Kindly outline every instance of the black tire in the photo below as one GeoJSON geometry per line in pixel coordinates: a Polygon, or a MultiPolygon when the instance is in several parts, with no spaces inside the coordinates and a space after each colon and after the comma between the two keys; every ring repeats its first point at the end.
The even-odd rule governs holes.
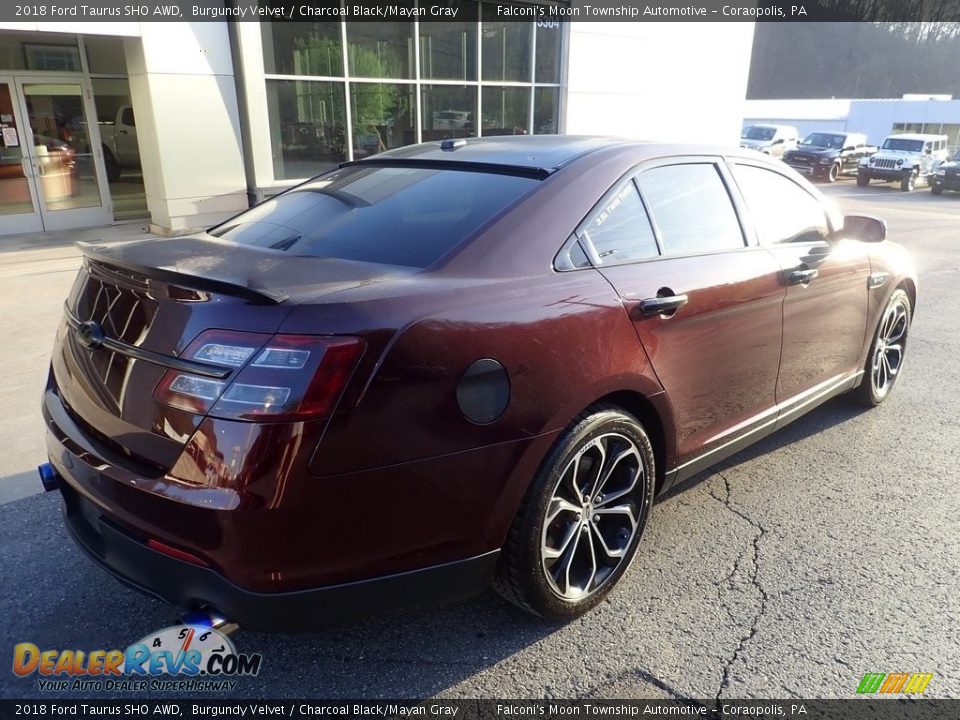
{"type": "Polygon", "coordinates": [[[108,148],[104,147],[103,151],[105,168],[108,182],[117,182],[120,178],[122,169],[112,153],[108,148]]]}
{"type": "Polygon", "coordinates": [[[894,291],[886,305],[875,330],[868,355],[861,384],[853,393],[853,397],[860,403],[869,407],[877,406],[887,399],[901,376],[907,348],[910,326],[912,319],[912,308],[909,296],[901,287],[894,291]],[[880,364],[880,354],[886,356],[886,374],[880,364]],[[891,349],[899,345],[899,359],[894,367],[893,360],[897,354],[891,349]],[[896,321],[898,312],[902,312],[902,321],[896,321]]]}
{"type": "Polygon", "coordinates": [[[913,191],[916,185],[917,175],[916,171],[912,171],[903,177],[901,181],[900,190],[906,192],[913,191]]]}
{"type": "Polygon", "coordinates": [[[943,191],[943,187],[942,186],[932,185],[931,188],[931,193],[934,195],[938,195],[936,196],[942,195],[943,191]]]}
{"type": "Polygon", "coordinates": [[[868,185],[871,179],[870,175],[860,170],[857,176],[857,187],[864,187],[868,185]]]}
{"type": "Polygon", "coordinates": [[[828,183],[835,183],[838,179],[840,174],[841,168],[840,163],[834,163],[829,169],[826,176],[828,183]]]}
{"type": "Polygon", "coordinates": [[[499,562],[494,587],[503,597],[527,611],[550,620],[571,620],[592,609],[610,592],[630,566],[651,511],[655,479],[653,447],[641,424],[631,415],[614,406],[598,405],[580,414],[553,447],[527,491],[509,531],[499,562]],[[622,457],[620,462],[607,467],[606,459],[622,457]],[[609,472],[607,483],[596,484],[605,472],[609,472]],[[560,588],[557,575],[563,576],[564,588],[560,588]],[[547,557],[549,550],[559,553],[555,558],[547,557]],[[580,548],[581,538],[587,538],[588,544],[580,548]],[[617,490],[603,494],[612,484],[617,490]],[[611,546],[617,557],[606,554],[611,546]],[[598,447],[610,448],[601,455],[598,447]],[[568,502],[562,496],[569,496],[575,502],[568,502]],[[549,547],[555,542],[562,547],[549,547]]]}

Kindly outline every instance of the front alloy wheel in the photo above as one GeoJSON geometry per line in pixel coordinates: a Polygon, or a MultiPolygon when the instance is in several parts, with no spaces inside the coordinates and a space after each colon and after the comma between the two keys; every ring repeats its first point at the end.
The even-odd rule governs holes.
{"type": "Polygon", "coordinates": [[[551,619],[573,619],[593,607],[608,593],[630,566],[651,510],[655,475],[652,444],[636,418],[613,406],[599,406],[582,414],[559,440],[532,483],[514,521],[501,554],[495,587],[504,597],[530,612],[551,619]]]}
{"type": "Polygon", "coordinates": [[[865,376],[859,389],[859,399],[870,407],[882,403],[890,393],[901,374],[905,353],[912,312],[909,297],[903,289],[897,289],[891,297],[878,324],[865,369],[865,376]]]}
{"type": "Polygon", "coordinates": [[[829,169],[827,177],[829,183],[835,183],[839,177],[840,173],[840,163],[834,163],[829,169]]]}

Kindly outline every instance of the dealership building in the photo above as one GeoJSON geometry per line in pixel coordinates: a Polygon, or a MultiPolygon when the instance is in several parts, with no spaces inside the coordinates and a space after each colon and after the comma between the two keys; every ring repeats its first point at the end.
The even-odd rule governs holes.
{"type": "Polygon", "coordinates": [[[211,225],[288,186],[343,162],[411,143],[455,137],[551,133],[582,133],[734,144],[741,127],[754,28],[752,23],[719,23],[502,21],[482,3],[480,18],[463,21],[356,22],[352,21],[263,23],[251,21],[155,22],[0,23],[0,235],[138,222],[167,235],[211,225]],[[696,46],[696,55],[679,50],[696,46]]]}
{"type": "Polygon", "coordinates": [[[895,133],[921,133],[947,136],[948,145],[955,151],[960,150],[960,101],[949,95],[927,95],[912,94],[896,99],[753,99],[747,101],[745,109],[745,124],[758,123],[784,124],[796,127],[801,137],[816,131],[852,132],[865,134],[871,144],[880,145],[887,135],[895,133]]]}

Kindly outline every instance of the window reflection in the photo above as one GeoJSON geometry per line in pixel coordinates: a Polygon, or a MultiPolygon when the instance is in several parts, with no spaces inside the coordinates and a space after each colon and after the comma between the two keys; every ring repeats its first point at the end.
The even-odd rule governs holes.
{"type": "Polygon", "coordinates": [[[416,143],[414,127],[416,92],[415,86],[404,84],[368,83],[351,83],[350,94],[354,158],[359,158],[393,148],[416,143]]]}
{"type": "Polygon", "coordinates": [[[27,120],[32,131],[33,146],[29,153],[35,157],[39,187],[47,210],[63,210],[88,207],[101,207],[101,202],[89,132],[89,127],[82,98],[82,89],[79,83],[31,83],[22,85],[27,107],[27,120]]]}
{"type": "Polygon", "coordinates": [[[560,21],[544,21],[536,24],[536,54],[535,83],[560,83],[560,64],[562,27],[560,21]]]}
{"type": "Polygon", "coordinates": [[[449,138],[471,137],[477,135],[475,126],[477,95],[475,86],[422,85],[422,140],[426,142],[449,138]]]}
{"type": "Polygon", "coordinates": [[[443,7],[458,7],[456,21],[386,22],[291,22],[262,24],[263,52],[276,179],[303,179],[334,163],[422,141],[470,136],[559,132],[560,88],[545,85],[560,85],[564,24],[556,21],[512,22],[497,17],[492,5],[469,0],[437,0],[443,7]],[[351,142],[347,145],[347,102],[350,110],[351,142]],[[276,76],[303,76],[303,80],[287,80],[276,76]]]}
{"type": "Polygon", "coordinates": [[[421,22],[420,27],[420,69],[422,77],[428,79],[461,80],[477,80],[476,62],[477,58],[476,45],[477,28],[476,23],[464,22],[421,22]]]}
{"type": "MultiPolygon", "coordinates": [[[[532,33],[532,23],[520,22],[491,22],[483,21],[482,26],[482,79],[486,81],[501,81],[530,82],[532,33]]],[[[484,12],[490,15],[490,11],[485,5],[484,12]]]]}
{"type": "Polygon", "coordinates": [[[263,23],[263,50],[265,71],[270,74],[329,76],[343,76],[341,30],[339,22],[283,22],[283,23],[263,23]]]}
{"type": "Polygon", "coordinates": [[[484,87],[482,91],[483,123],[483,134],[492,136],[497,135],[522,135],[528,133],[529,123],[529,117],[530,89],[519,87],[484,87]]]}
{"type": "Polygon", "coordinates": [[[280,179],[309,177],[324,171],[347,159],[346,146],[345,95],[344,84],[339,82],[267,80],[267,100],[270,122],[275,178],[280,179]]]}
{"type": "Polygon", "coordinates": [[[539,134],[556,134],[560,131],[558,121],[559,115],[559,88],[553,87],[539,87],[534,90],[534,133],[539,134]]]}
{"type": "Polygon", "coordinates": [[[413,22],[372,23],[368,22],[347,22],[348,59],[350,75],[354,77],[387,78],[413,78],[413,22]]]}
{"type": "Polygon", "coordinates": [[[149,217],[146,200],[135,115],[129,93],[129,85],[126,78],[93,78],[92,83],[105,167],[112,203],[114,220],[122,220],[149,217]]]}
{"type": "Polygon", "coordinates": [[[24,149],[21,140],[23,130],[16,122],[10,85],[6,83],[0,83],[0,118],[6,118],[0,124],[0,129],[7,130],[0,138],[0,202],[0,216],[33,212],[33,204],[29,184],[23,168],[24,149]]]}

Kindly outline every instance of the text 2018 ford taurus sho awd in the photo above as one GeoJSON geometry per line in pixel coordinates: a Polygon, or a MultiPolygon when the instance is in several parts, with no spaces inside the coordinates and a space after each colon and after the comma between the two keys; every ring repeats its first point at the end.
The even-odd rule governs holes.
{"type": "Polygon", "coordinates": [[[50,463],[43,474],[63,494],[67,526],[81,548],[121,580],[183,607],[206,607],[253,629],[307,627],[376,610],[467,596],[493,583],[508,599],[545,618],[572,618],[597,604],[629,569],[657,494],[783,426],[831,397],[849,390],[870,406],[885,401],[901,374],[917,288],[911,261],[876,218],[838,215],[808,183],[783,165],[750,151],[560,136],[497,138],[422,144],[347,163],[195,236],[84,248],[84,264],[67,301],[43,401],[50,463]]]}

